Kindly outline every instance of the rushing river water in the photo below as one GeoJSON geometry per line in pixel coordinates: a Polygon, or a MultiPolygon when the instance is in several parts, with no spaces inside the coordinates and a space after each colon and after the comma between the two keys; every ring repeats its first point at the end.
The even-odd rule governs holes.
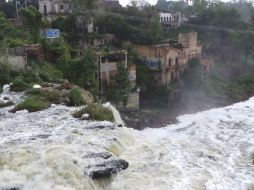
{"type": "MultiPolygon", "coordinates": [[[[74,119],[70,114],[76,109],[63,106],[54,106],[42,112],[30,113],[23,111],[13,114],[8,112],[12,107],[0,109],[0,190],[16,187],[22,190],[96,190],[104,189],[109,190],[240,190],[254,190],[254,166],[250,155],[254,152],[254,97],[250,100],[227,107],[215,109],[191,115],[186,115],[179,117],[179,123],[158,129],[147,129],[143,131],[137,131],[125,128],[94,130],[88,130],[87,127],[91,122],[74,119]],[[114,179],[102,181],[93,181],[84,174],[84,168],[100,160],[84,159],[84,155],[93,152],[103,152],[108,151],[119,157],[128,161],[130,165],[128,169],[117,174],[114,179]]],[[[0,99],[8,95],[17,103],[23,94],[11,94],[7,92],[0,95],[0,99]]]]}

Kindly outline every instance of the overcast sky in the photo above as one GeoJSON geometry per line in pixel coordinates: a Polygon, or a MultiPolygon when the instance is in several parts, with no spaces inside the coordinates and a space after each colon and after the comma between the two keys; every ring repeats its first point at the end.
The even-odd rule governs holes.
{"type": "MultiPolygon", "coordinates": [[[[122,5],[125,6],[128,4],[129,4],[130,0],[119,0],[122,5]]],[[[151,4],[156,4],[157,0],[146,0],[151,4]]]]}

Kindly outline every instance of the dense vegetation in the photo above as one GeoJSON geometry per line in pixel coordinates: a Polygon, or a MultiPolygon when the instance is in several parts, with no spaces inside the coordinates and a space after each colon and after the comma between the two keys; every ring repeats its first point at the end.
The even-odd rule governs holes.
{"type": "MultiPolygon", "coordinates": [[[[247,2],[243,1],[236,3],[222,3],[216,2],[210,3],[205,0],[194,0],[192,7],[182,2],[175,2],[163,0],[159,0],[156,6],[134,1],[125,8],[118,7],[104,13],[90,10],[97,7],[96,1],[81,1],[77,0],[73,2],[78,8],[75,13],[68,15],[64,18],[60,18],[51,23],[44,22],[40,13],[33,7],[21,11],[20,15],[24,23],[23,27],[15,27],[6,19],[15,16],[10,13],[13,8],[13,4],[0,1],[0,8],[4,13],[0,12],[0,43],[1,51],[8,53],[2,50],[11,47],[17,47],[27,44],[39,43],[45,54],[45,61],[22,72],[17,72],[1,59],[0,69],[0,88],[4,83],[13,82],[13,90],[17,91],[30,88],[33,83],[48,82],[55,82],[62,78],[66,78],[71,82],[91,92],[97,99],[114,101],[117,105],[122,103],[125,105],[131,89],[128,80],[128,71],[118,63],[118,74],[114,78],[114,84],[102,95],[99,90],[99,85],[96,76],[97,69],[95,52],[91,49],[84,49],[84,44],[107,33],[114,34],[116,38],[111,42],[100,47],[101,51],[107,52],[118,48],[128,50],[128,61],[137,65],[137,84],[141,90],[141,100],[157,99],[162,101],[168,101],[168,97],[173,93],[180,91],[183,96],[181,101],[186,101],[184,95],[195,99],[202,94],[205,98],[218,99],[223,97],[227,100],[240,100],[253,94],[254,50],[254,37],[251,33],[254,29],[254,8],[247,2]],[[176,40],[179,33],[197,29],[184,26],[170,31],[165,31],[160,24],[158,16],[159,11],[164,10],[169,6],[171,11],[181,11],[188,20],[189,24],[212,26],[234,29],[229,31],[215,30],[205,30],[203,26],[197,30],[203,47],[203,54],[214,59],[215,63],[213,74],[205,77],[201,75],[199,66],[192,65],[186,72],[182,81],[177,81],[168,86],[155,86],[149,70],[143,62],[137,56],[133,50],[133,45],[140,44],[153,44],[167,41],[176,40]],[[60,28],[62,37],[53,41],[45,40],[40,34],[40,29],[45,27],[60,28]],[[85,29],[92,16],[98,32],[90,34],[85,29]],[[249,32],[240,32],[235,29],[243,30],[249,32]],[[248,7],[247,11],[243,11],[244,7],[248,7]]],[[[76,91],[73,96],[76,100],[72,100],[72,105],[82,105],[83,101],[76,91]]]]}

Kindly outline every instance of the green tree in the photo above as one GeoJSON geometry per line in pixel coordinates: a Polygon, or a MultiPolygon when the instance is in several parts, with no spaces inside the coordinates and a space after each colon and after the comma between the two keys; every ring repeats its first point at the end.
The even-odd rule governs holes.
{"type": "Polygon", "coordinates": [[[193,7],[196,13],[200,14],[207,8],[208,4],[209,3],[205,0],[193,0],[193,7]]]}
{"type": "Polygon", "coordinates": [[[3,12],[0,12],[0,29],[1,27],[0,34],[0,47],[4,47],[5,46],[6,38],[11,37],[12,33],[13,33],[14,29],[11,24],[6,18],[3,12]]]}
{"type": "Polygon", "coordinates": [[[96,8],[97,2],[99,0],[75,0],[73,1],[75,8],[80,9],[78,8],[87,9],[94,9],[96,8]]]}
{"type": "Polygon", "coordinates": [[[123,103],[124,106],[126,106],[128,99],[130,91],[130,87],[129,76],[128,70],[123,63],[117,63],[117,68],[118,72],[117,73],[113,78],[114,82],[113,86],[110,86],[107,94],[109,99],[117,103],[117,105],[118,107],[120,103],[123,103]]]}
{"type": "Polygon", "coordinates": [[[96,77],[97,68],[96,61],[96,56],[93,52],[93,51],[89,49],[87,50],[86,50],[82,59],[76,59],[70,60],[65,63],[62,68],[66,78],[71,82],[76,84],[83,88],[84,88],[90,91],[95,95],[97,95],[98,91],[98,81],[96,77]]]}
{"type": "Polygon", "coordinates": [[[29,7],[28,9],[22,9],[21,12],[22,17],[24,25],[24,26],[29,32],[33,41],[36,42],[38,41],[40,34],[40,30],[42,27],[43,26],[42,15],[37,9],[33,7],[29,7]]]}

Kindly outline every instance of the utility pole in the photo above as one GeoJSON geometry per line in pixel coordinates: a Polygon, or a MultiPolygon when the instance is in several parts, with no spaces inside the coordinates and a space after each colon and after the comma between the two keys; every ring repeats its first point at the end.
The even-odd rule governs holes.
{"type": "Polygon", "coordinates": [[[27,0],[24,0],[23,4],[22,2],[21,4],[20,0],[15,0],[16,2],[16,18],[19,19],[19,11],[24,8],[27,9],[27,0]]]}

